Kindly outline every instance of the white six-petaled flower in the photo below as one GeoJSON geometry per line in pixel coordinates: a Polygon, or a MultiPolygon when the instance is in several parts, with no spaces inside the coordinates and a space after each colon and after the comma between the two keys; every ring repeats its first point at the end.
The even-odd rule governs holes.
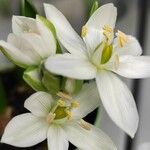
{"type": "Polygon", "coordinates": [[[41,142],[47,139],[48,143],[48,150],[67,150],[69,145],[69,140],[73,144],[79,148],[83,150],[116,150],[115,146],[109,137],[99,129],[81,119],[84,117],[98,106],[99,102],[99,97],[98,92],[96,88],[96,83],[91,83],[89,84],[84,84],[83,88],[79,94],[72,97],[62,92],[58,93],[59,99],[54,99],[50,94],[43,92],[38,92],[30,96],[25,102],[25,107],[32,113],[27,113],[17,116],[10,121],[6,128],[1,140],[1,142],[9,144],[14,146],[21,147],[27,147],[32,146],[41,142]]]}
{"type": "Polygon", "coordinates": [[[72,78],[86,80],[94,79],[95,77],[101,100],[104,106],[111,119],[122,129],[133,138],[137,130],[139,119],[137,109],[135,104],[134,99],[131,93],[125,84],[118,78],[116,74],[129,78],[143,78],[150,77],[150,57],[146,56],[140,56],[142,52],[141,46],[135,38],[120,31],[115,34],[114,33],[115,24],[117,15],[117,10],[112,3],[104,5],[103,6],[96,10],[93,15],[89,18],[88,22],[83,26],[81,34],[82,38],[75,32],[67,20],[61,12],[53,6],[48,4],[44,4],[47,18],[54,24],[57,33],[57,37],[59,41],[69,53],[55,55],[55,56],[48,59],[45,65],[48,70],[53,73],[58,74],[72,78]]]}

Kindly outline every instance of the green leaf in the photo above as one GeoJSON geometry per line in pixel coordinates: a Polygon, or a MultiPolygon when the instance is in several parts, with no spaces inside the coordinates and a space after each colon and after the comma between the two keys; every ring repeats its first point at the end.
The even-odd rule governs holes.
{"type": "Polygon", "coordinates": [[[77,80],[69,78],[63,78],[62,83],[62,90],[70,94],[76,94],[82,89],[83,81],[84,80],[77,80]]]}
{"type": "Polygon", "coordinates": [[[23,78],[28,84],[29,85],[36,91],[46,91],[46,89],[43,84],[42,81],[42,77],[40,71],[41,70],[37,67],[32,67],[28,68],[25,72],[24,71],[23,78]]]}
{"type": "Polygon", "coordinates": [[[36,14],[38,14],[37,10],[36,9],[33,5],[31,1],[32,0],[22,0],[21,11],[21,15],[24,16],[34,18],[36,18],[36,14]]]}
{"type": "Polygon", "coordinates": [[[5,111],[7,106],[6,101],[6,95],[3,84],[1,78],[0,79],[0,113],[6,112],[5,111]]]}
{"type": "Polygon", "coordinates": [[[60,86],[61,88],[61,77],[59,76],[54,75],[45,70],[43,71],[43,75],[42,82],[43,84],[51,94],[55,94],[59,92],[61,90],[60,86]]]}
{"type": "Polygon", "coordinates": [[[98,9],[99,5],[98,1],[96,0],[93,2],[93,3],[89,16],[93,16],[91,15],[98,9]]]}
{"type": "Polygon", "coordinates": [[[112,55],[112,51],[113,47],[112,45],[106,45],[103,50],[101,58],[101,64],[106,64],[104,63],[108,62],[112,55]]]}

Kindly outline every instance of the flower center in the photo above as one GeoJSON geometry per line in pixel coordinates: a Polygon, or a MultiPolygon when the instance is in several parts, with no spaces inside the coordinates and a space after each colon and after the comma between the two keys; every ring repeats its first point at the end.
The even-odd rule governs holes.
{"type": "Polygon", "coordinates": [[[46,120],[47,120],[48,123],[56,122],[57,123],[64,123],[64,121],[72,119],[73,115],[72,113],[72,109],[74,109],[78,107],[79,107],[79,103],[75,100],[69,95],[65,93],[61,92],[57,93],[57,94],[60,98],[53,107],[48,115],[46,120]]]}
{"type": "Polygon", "coordinates": [[[118,32],[116,34],[118,38],[118,43],[119,47],[123,47],[127,42],[128,41],[127,36],[126,34],[118,30],[118,32]]]}
{"type": "Polygon", "coordinates": [[[83,38],[87,35],[88,31],[88,30],[87,26],[83,26],[82,28],[81,35],[82,39],[83,38]]]}
{"type": "Polygon", "coordinates": [[[112,37],[113,30],[109,25],[105,25],[103,28],[103,33],[106,38],[107,41],[110,41],[112,37]]]}

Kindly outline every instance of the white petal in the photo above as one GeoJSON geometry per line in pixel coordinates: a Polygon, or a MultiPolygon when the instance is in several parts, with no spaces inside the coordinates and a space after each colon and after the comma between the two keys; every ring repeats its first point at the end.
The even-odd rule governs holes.
{"type": "Polygon", "coordinates": [[[50,127],[48,131],[47,137],[48,139],[48,149],[51,150],[68,150],[69,145],[68,140],[64,131],[61,127],[53,125],[51,126],[50,127]]]}
{"type": "Polygon", "coordinates": [[[84,117],[98,107],[100,103],[99,93],[98,92],[97,87],[95,83],[96,82],[89,82],[91,83],[87,83],[83,85],[82,89],[79,94],[75,95],[74,98],[78,103],[79,101],[79,107],[73,110],[73,117],[76,118],[80,118],[80,119],[84,117]]]}
{"type": "Polygon", "coordinates": [[[102,30],[101,31],[93,28],[88,28],[87,31],[88,29],[86,36],[84,37],[83,38],[89,51],[92,52],[96,49],[99,44],[103,41],[104,37],[102,30]]]}
{"type": "Polygon", "coordinates": [[[102,6],[94,12],[95,13],[91,16],[86,25],[89,27],[92,27],[98,30],[102,29],[105,25],[109,26],[113,28],[115,27],[115,25],[117,14],[117,10],[112,3],[110,3],[102,6]]]}
{"type": "Polygon", "coordinates": [[[150,57],[148,56],[122,56],[121,58],[120,56],[120,61],[119,68],[117,70],[113,70],[113,71],[122,76],[129,78],[146,78],[150,77],[150,57]]]}
{"type": "Polygon", "coordinates": [[[36,25],[36,20],[28,17],[20,16],[13,16],[12,19],[12,27],[13,33],[17,34],[26,33],[24,32],[29,32],[38,33],[38,29],[36,25]]]}
{"type": "Polygon", "coordinates": [[[103,71],[98,74],[96,80],[98,88],[102,102],[108,114],[113,121],[122,129],[128,134],[133,138],[137,130],[139,119],[137,109],[135,104],[134,99],[131,93],[125,84],[114,74],[110,72],[103,71]]]}
{"type": "Polygon", "coordinates": [[[51,54],[52,55],[56,53],[56,41],[53,34],[50,29],[47,28],[49,27],[45,27],[47,26],[43,24],[41,20],[40,20],[38,16],[37,17],[37,24],[40,34],[42,37],[45,43],[45,47],[48,49],[46,49],[49,56],[51,54]]]}
{"type": "Polygon", "coordinates": [[[17,65],[25,68],[28,66],[32,65],[36,65],[36,62],[28,55],[25,54],[27,53],[24,53],[12,45],[4,41],[0,41],[0,46],[3,48],[2,51],[7,57],[8,58],[12,61],[17,65]]]}
{"type": "Polygon", "coordinates": [[[77,55],[85,55],[85,45],[83,41],[80,37],[75,31],[65,17],[59,10],[52,5],[48,4],[44,4],[45,11],[47,19],[49,19],[54,25],[55,26],[58,38],[61,43],[69,52],[74,54],[77,55]]]}
{"type": "Polygon", "coordinates": [[[44,117],[49,113],[53,102],[53,99],[51,95],[45,92],[38,92],[34,94],[29,97],[25,102],[24,107],[33,113],[35,116],[44,117]]]}
{"type": "Polygon", "coordinates": [[[126,44],[122,47],[119,47],[118,42],[118,38],[115,38],[114,43],[114,48],[116,52],[120,55],[127,55],[140,56],[142,53],[142,49],[139,43],[136,38],[129,35],[127,35],[127,43],[124,43],[126,44]]]}
{"type": "Polygon", "coordinates": [[[35,145],[45,140],[46,138],[47,131],[48,127],[48,124],[43,120],[45,119],[38,118],[33,115],[29,113],[27,113],[15,117],[9,122],[5,129],[4,133],[2,137],[1,142],[4,143],[19,147],[27,147],[35,145]]]}
{"type": "MultiPolygon", "coordinates": [[[[27,44],[28,44],[28,46],[31,46],[27,49],[31,50],[31,48],[43,59],[49,57],[51,55],[51,51],[46,44],[42,37],[37,34],[33,33],[24,33],[26,34],[22,34],[21,38],[25,40],[24,43],[27,44]]],[[[51,43],[51,41],[48,42],[51,43]]],[[[25,47],[24,45],[23,48],[25,47]]],[[[51,40],[50,38],[49,40],[51,40]]]]}
{"type": "Polygon", "coordinates": [[[75,56],[71,54],[59,54],[49,58],[48,59],[45,64],[46,69],[47,69],[51,72],[57,74],[65,76],[72,78],[79,79],[91,79],[95,78],[96,74],[96,69],[89,61],[89,60],[75,56]]]}
{"type": "Polygon", "coordinates": [[[67,134],[68,138],[69,141],[74,145],[80,149],[87,150],[117,150],[115,146],[109,137],[103,132],[99,129],[95,127],[94,126],[89,124],[90,130],[87,130],[83,128],[77,123],[71,123],[70,125],[66,125],[64,128],[67,134]]]}

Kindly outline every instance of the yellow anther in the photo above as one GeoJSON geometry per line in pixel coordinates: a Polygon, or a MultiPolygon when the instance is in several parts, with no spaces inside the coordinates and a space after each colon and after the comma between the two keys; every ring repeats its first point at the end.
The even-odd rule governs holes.
{"type": "Polygon", "coordinates": [[[73,115],[71,111],[69,110],[65,110],[66,113],[69,120],[72,119],[73,115]]]}
{"type": "Polygon", "coordinates": [[[59,99],[57,103],[59,106],[64,107],[65,107],[66,104],[64,103],[66,102],[61,99],[59,99]]]}
{"type": "Polygon", "coordinates": [[[87,26],[83,26],[82,29],[81,33],[81,37],[85,37],[87,35],[88,31],[88,30],[87,26]]]}
{"type": "Polygon", "coordinates": [[[48,123],[52,123],[55,118],[56,115],[50,112],[47,117],[46,120],[48,123]]]}
{"type": "Polygon", "coordinates": [[[118,32],[116,34],[118,38],[118,43],[119,47],[122,47],[127,43],[128,39],[126,34],[118,30],[118,32]]]}
{"type": "Polygon", "coordinates": [[[91,130],[90,124],[85,121],[82,119],[81,119],[79,123],[80,126],[86,130],[91,130]]]}
{"type": "Polygon", "coordinates": [[[117,70],[119,66],[120,60],[119,59],[119,55],[115,55],[115,59],[114,64],[115,70],[117,70]]]}
{"type": "Polygon", "coordinates": [[[79,106],[79,102],[78,101],[74,101],[71,103],[71,107],[74,108],[78,108],[79,106]]]}
{"type": "Polygon", "coordinates": [[[110,26],[106,25],[103,27],[103,33],[107,40],[110,40],[112,36],[113,30],[110,26]]]}
{"type": "Polygon", "coordinates": [[[57,95],[58,96],[63,99],[66,100],[72,100],[72,97],[71,96],[67,94],[62,92],[58,92],[57,95]]]}

